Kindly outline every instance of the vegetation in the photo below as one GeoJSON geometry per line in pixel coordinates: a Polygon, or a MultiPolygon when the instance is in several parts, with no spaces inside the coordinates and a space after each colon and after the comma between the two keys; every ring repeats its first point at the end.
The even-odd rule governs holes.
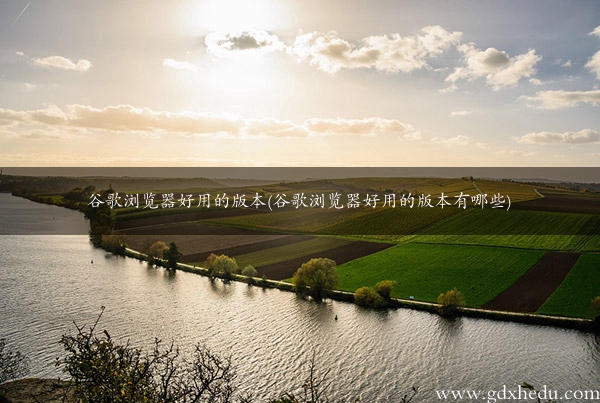
{"type": "Polygon", "coordinates": [[[112,253],[116,255],[123,256],[125,255],[125,250],[127,247],[127,241],[125,235],[114,234],[109,235],[101,235],[101,247],[107,251],[112,253]]]}
{"type": "Polygon", "coordinates": [[[253,265],[248,265],[244,267],[241,274],[247,277],[247,281],[249,284],[253,284],[253,278],[257,276],[258,273],[256,269],[253,265]]]}
{"type": "Polygon", "coordinates": [[[411,295],[419,301],[436,302],[439,294],[456,286],[467,295],[470,306],[481,306],[510,286],[544,255],[544,251],[536,251],[504,248],[456,245],[405,243],[338,266],[339,289],[352,292],[367,284],[375,284],[381,280],[388,279],[403,285],[399,290],[392,289],[391,297],[408,299],[411,295]]]}
{"type": "Polygon", "coordinates": [[[387,301],[372,287],[361,287],[355,291],[354,298],[355,303],[361,306],[375,308],[383,308],[388,305],[387,301]]]}
{"type": "Polygon", "coordinates": [[[173,344],[165,346],[157,338],[152,352],[146,352],[139,348],[117,343],[105,329],[99,336],[96,330],[101,313],[94,325],[88,330],[76,325],[77,334],[63,336],[61,342],[67,353],[67,357],[57,360],[56,365],[61,367],[71,378],[74,385],[75,393],[78,402],[91,403],[117,403],[134,402],[138,403],[229,402],[249,402],[246,398],[239,396],[234,382],[236,375],[230,357],[222,357],[201,345],[196,345],[189,359],[184,358],[173,344]]]}
{"type": "Polygon", "coordinates": [[[388,302],[391,298],[391,292],[396,282],[391,280],[384,280],[377,283],[374,288],[376,292],[380,295],[388,302]]]}
{"type": "Polygon", "coordinates": [[[310,296],[316,301],[319,302],[325,297],[328,291],[333,289],[337,284],[336,262],[327,258],[313,258],[301,266],[293,275],[292,282],[297,293],[310,296]]]}
{"type": "MultiPolygon", "coordinates": [[[[67,354],[64,358],[57,359],[56,363],[72,380],[74,397],[78,403],[187,403],[191,402],[204,403],[250,403],[256,400],[250,395],[240,393],[237,378],[236,369],[230,357],[215,353],[205,346],[200,344],[195,345],[190,357],[181,353],[173,343],[165,345],[159,340],[155,340],[154,347],[150,352],[131,346],[127,341],[124,345],[113,339],[107,331],[98,332],[97,328],[102,312],[88,331],[82,326],[75,325],[77,330],[76,335],[63,335],[61,342],[67,354]]],[[[328,403],[332,401],[328,396],[332,385],[327,379],[329,371],[319,375],[316,370],[315,358],[313,354],[308,375],[302,385],[302,392],[296,395],[288,392],[273,400],[269,403],[328,403]]],[[[404,396],[400,403],[410,403],[418,391],[414,387],[412,394],[404,396]]]]}
{"type": "Polygon", "coordinates": [[[225,255],[221,255],[213,258],[211,261],[210,267],[208,267],[210,277],[213,278],[218,277],[228,281],[232,280],[234,274],[236,274],[239,272],[239,268],[235,259],[225,255]]]}
{"type": "Polygon", "coordinates": [[[379,282],[373,287],[361,287],[355,291],[354,298],[355,303],[361,306],[376,308],[384,308],[388,306],[391,300],[391,291],[396,281],[384,280],[379,282]]]}
{"type": "Polygon", "coordinates": [[[168,249],[164,250],[163,252],[163,256],[167,261],[167,267],[171,269],[175,269],[177,268],[177,264],[182,256],[174,242],[170,242],[168,249]]]}
{"type": "Polygon", "coordinates": [[[570,316],[576,317],[585,318],[590,317],[590,301],[596,297],[600,288],[600,277],[597,270],[600,266],[600,255],[596,254],[582,254],[562,283],[536,313],[551,315],[570,316]]]}
{"type": "Polygon", "coordinates": [[[455,288],[444,293],[441,293],[438,297],[437,301],[441,306],[440,313],[444,315],[451,315],[456,313],[457,308],[465,306],[465,299],[463,294],[455,288]]]}
{"type": "Polygon", "coordinates": [[[154,264],[159,262],[163,259],[165,251],[169,249],[166,243],[162,241],[156,241],[149,246],[146,251],[148,258],[149,263],[154,264]]]}
{"type": "Polygon", "coordinates": [[[26,375],[29,371],[26,359],[19,351],[16,351],[9,346],[7,346],[6,339],[0,337],[0,384],[1,384],[9,380],[16,379],[26,375]]]}

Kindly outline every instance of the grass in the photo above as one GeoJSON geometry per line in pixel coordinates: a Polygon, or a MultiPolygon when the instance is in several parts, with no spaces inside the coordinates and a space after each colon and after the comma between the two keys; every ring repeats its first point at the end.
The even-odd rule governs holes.
{"type": "Polygon", "coordinates": [[[546,302],[537,312],[541,314],[582,317],[589,317],[591,300],[600,294],[600,254],[583,254],[577,262],[563,282],[546,302]]]}
{"type": "Polygon", "coordinates": [[[375,285],[378,281],[389,279],[398,282],[392,293],[393,297],[406,298],[413,295],[416,300],[436,302],[439,294],[455,287],[464,294],[468,306],[479,306],[487,302],[514,283],[521,276],[538,260],[543,256],[544,252],[538,251],[476,246],[411,244],[407,243],[347,263],[338,267],[339,289],[354,292],[358,287],[375,285]]]}
{"type": "Polygon", "coordinates": [[[595,216],[590,214],[582,214],[536,211],[493,209],[487,206],[483,208],[466,209],[465,214],[455,215],[452,219],[441,222],[421,232],[424,235],[547,235],[575,235],[590,220],[595,216]]]}

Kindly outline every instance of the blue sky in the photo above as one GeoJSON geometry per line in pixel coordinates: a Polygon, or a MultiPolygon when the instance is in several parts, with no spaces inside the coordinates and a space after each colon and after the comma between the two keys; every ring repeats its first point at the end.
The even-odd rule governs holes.
{"type": "Polygon", "coordinates": [[[600,4],[596,1],[272,1],[268,0],[172,1],[101,1],[9,0],[0,2],[0,160],[4,166],[600,166],[600,4]]]}

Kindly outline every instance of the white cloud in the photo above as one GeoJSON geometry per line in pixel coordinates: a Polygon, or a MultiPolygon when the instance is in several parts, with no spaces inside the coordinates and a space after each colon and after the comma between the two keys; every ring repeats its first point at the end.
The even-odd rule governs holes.
{"type": "Polygon", "coordinates": [[[188,112],[175,113],[162,111],[154,111],[148,108],[140,108],[129,105],[121,105],[96,108],[85,105],[70,105],[62,109],[52,104],[45,109],[22,111],[0,108],[0,125],[42,128],[67,127],[84,130],[102,130],[121,133],[134,132],[150,135],[159,135],[163,133],[174,133],[190,135],[205,135],[222,134],[233,136],[303,137],[314,136],[381,136],[385,135],[396,136],[406,140],[414,140],[420,138],[420,134],[411,125],[392,119],[377,118],[351,119],[308,119],[301,123],[295,123],[289,120],[267,119],[246,119],[238,117],[188,112]]]}
{"type": "Polygon", "coordinates": [[[393,73],[402,72],[409,72],[420,69],[429,68],[428,59],[439,55],[453,46],[457,45],[462,35],[460,32],[450,32],[439,26],[428,26],[423,28],[420,35],[403,37],[398,34],[371,36],[361,39],[361,46],[356,46],[345,40],[340,38],[336,32],[330,32],[326,34],[315,32],[301,35],[297,37],[293,45],[287,50],[300,61],[307,61],[312,65],[323,71],[333,74],[343,69],[373,68],[377,70],[393,73]]]}
{"type": "Polygon", "coordinates": [[[447,139],[441,138],[436,137],[431,139],[432,142],[439,144],[441,144],[453,146],[466,146],[470,144],[470,139],[468,136],[462,135],[457,135],[457,136],[450,138],[447,139]]]}
{"type": "Polygon", "coordinates": [[[472,111],[462,110],[464,111],[455,111],[450,113],[449,116],[452,117],[457,117],[468,116],[472,114],[472,111]]]}
{"type": "Polygon", "coordinates": [[[591,57],[585,65],[585,67],[591,71],[596,74],[598,80],[599,79],[600,81],[600,51],[598,51],[591,57]]]}
{"type": "Polygon", "coordinates": [[[532,78],[528,80],[530,83],[536,86],[540,86],[545,84],[544,82],[536,78],[532,78]]]}
{"type": "Polygon", "coordinates": [[[189,62],[185,61],[179,61],[172,59],[168,58],[163,60],[163,67],[171,68],[177,70],[184,70],[192,72],[196,72],[200,69],[197,66],[189,62]]]}
{"type": "Polygon", "coordinates": [[[520,99],[526,101],[529,107],[533,107],[539,109],[549,109],[553,110],[578,106],[579,104],[586,103],[596,106],[600,106],[600,90],[584,91],[570,91],[557,90],[553,91],[545,91],[537,92],[535,96],[521,96],[520,99]]]}
{"type": "Polygon", "coordinates": [[[597,132],[590,129],[585,129],[578,132],[571,132],[559,133],[542,131],[544,132],[536,132],[528,133],[516,139],[516,142],[528,144],[580,144],[600,142],[600,133],[597,132]]]}
{"type": "Polygon", "coordinates": [[[34,58],[31,62],[35,65],[48,68],[56,68],[66,70],[70,70],[82,72],[86,72],[90,69],[92,65],[90,61],[83,59],[79,60],[75,63],[67,58],[60,56],[51,56],[44,58],[34,58]]]}
{"type": "Polygon", "coordinates": [[[236,55],[248,53],[253,54],[264,54],[285,49],[285,45],[279,40],[277,36],[264,31],[245,31],[233,33],[214,32],[209,34],[205,37],[205,42],[208,52],[218,57],[226,57],[232,55],[236,55]]]}
{"type": "Polygon", "coordinates": [[[589,33],[589,35],[596,36],[600,38],[600,26],[596,27],[593,31],[589,33]]]}
{"type": "Polygon", "coordinates": [[[15,54],[18,56],[22,56],[20,57],[24,56],[24,52],[20,51],[16,51],[15,54]]]}
{"type": "Polygon", "coordinates": [[[520,158],[527,158],[535,156],[538,153],[534,152],[528,152],[521,150],[513,150],[515,149],[510,150],[502,149],[503,150],[498,150],[495,154],[499,156],[505,157],[520,158]]]}
{"type": "Polygon", "coordinates": [[[458,88],[454,83],[449,86],[445,88],[439,90],[440,93],[450,93],[455,92],[458,88]]]}
{"type": "Polygon", "coordinates": [[[466,65],[463,67],[457,67],[446,79],[447,82],[454,83],[461,79],[465,79],[470,81],[480,78],[485,78],[488,85],[492,87],[494,91],[507,87],[516,85],[520,79],[530,77],[536,73],[536,64],[543,58],[537,55],[535,49],[531,49],[526,53],[515,56],[511,58],[506,52],[493,48],[489,48],[483,51],[477,48],[472,43],[459,46],[459,50],[464,54],[463,60],[466,65]]]}

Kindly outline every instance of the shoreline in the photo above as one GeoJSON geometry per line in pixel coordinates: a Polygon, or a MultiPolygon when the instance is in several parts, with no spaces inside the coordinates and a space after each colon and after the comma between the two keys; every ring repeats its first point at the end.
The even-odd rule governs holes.
{"type": "MultiPolygon", "coordinates": [[[[453,316],[492,320],[542,326],[549,326],[576,330],[593,333],[599,333],[599,325],[592,319],[575,318],[558,316],[543,315],[532,313],[523,313],[467,307],[457,307],[453,316]]],[[[439,312],[442,306],[435,303],[402,299],[392,298],[389,308],[395,309],[402,308],[429,312],[442,316],[439,312]]],[[[293,284],[281,281],[252,277],[254,286],[277,289],[294,293],[293,284]]],[[[354,293],[340,290],[332,290],[327,293],[327,298],[342,302],[354,303],[354,293]]],[[[208,269],[177,262],[177,270],[183,271],[208,277],[208,269]]],[[[147,255],[126,247],[125,256],[147,262],[147,255]]],[[[246,276],[236,274],[232,276],[232,281],[248,284],[246,276]]]]}
{"type": "MultiPolygon", "coordinates": [[[[559,316],[542,315],[533,313],[523,313],[493,310],[469,307],[456,307],[453,316],[461,316],[475,318],[543,326],[549,326],[577,330],[590,333],[600,333],[600,323],[590,319],[559,316]]],[[[402,299],[392,298],[389,308],[405,308],[433,313],[440,315],[441,305],[434,303],[402,299]]],[[[275,288],[285,291],[294,292],[292,284],[281,281],[253,277],[253,285],[265,288],[275,288]]],[[[326,297],[333,300],[355,304],[354,299],[354,293],[340,290],[331,290],[326,297]]],[[[177,269],[188,272],[208,277],[208,269],[177,262],[177,269]]],[[[41,200],[23,195],[14,195],[36,202],[74,209],[84,212],[76,206],[60,205],[48,200],[41,200]]],[[[147,261],[147,255],[129,248],[125,248],[124,256],[140,260],[147,261]]],[[[231,280],[248,284],[246,276],[234,274],[231,280]]]]}

